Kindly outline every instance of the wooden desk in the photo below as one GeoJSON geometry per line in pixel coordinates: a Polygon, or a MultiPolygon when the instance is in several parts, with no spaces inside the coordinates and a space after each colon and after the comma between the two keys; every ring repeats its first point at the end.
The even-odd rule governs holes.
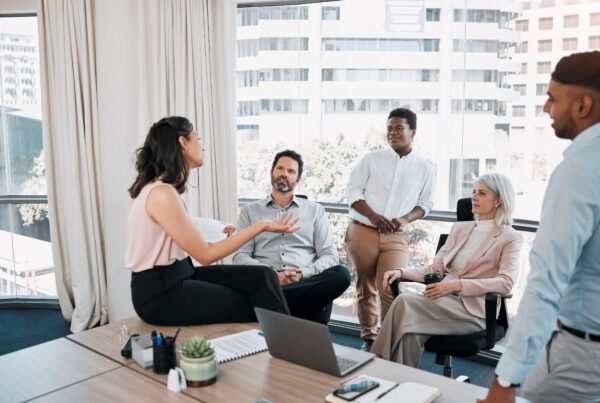
{"type": "MultiPolygon", "coordinates": [[[[34,353],[25,351],[39,348],[50,354],[43,360],[45,367],[33,375],[29,369],[22,369],[18,375],[13,367],[7,365],[2,361],[11,355],[0,357],[0,374],[5,380],[11,377],[28,380],[14,386],[18,392],[31,391],[30,385],[35,385],[38,391],[25,396],[8,394],[10,400],[22,400],[35,397],[40,401],[69,401],[73,400],[92,401],[187,401],[191,399],[207,402],[229,402],[236,401],[253,402],[262,398],[277,402],[323,402],[326,395],[338,386],[342,381],[363,373],[398,382],[414,381],[438,387],[442,394],[435,403],[473,402],[486,395],[487,389],[478,386],[462,383],[441,376],[380,359],[376,359],[345,378],[340,378],[303,367],[271,357],[269,353],[265,352],[220,365],[218,379],[215,384],[200,388],[189,388],[181,395],[175,394],[166,390],[167,376],[155,374],[151,369],[144,370],[131,360],[125,360],[120,355],[119,332],[121,321],[75,335],[71,335],[61,343],[51,342],[12,354],[23,353],[16,361],[20,363],[34,353]],[[57,368],[57,362],[64,361],[59,365],[67,367],[64,354],[59,351],[65,341],[82,350],[84,345],[92,350],[87,354],[97,358],[91,360],[92,364],[99,358],[111,362],[98,354],[114,359],[112,367],[103,368],[89,368],[89,359],[79,358],[75,363],[71,357],[82,357],[82,355],[69,355],[67,376],[71,372],[71,377],[60,382],[63,389],[51,393],[57,386],[39,386],[38,383],[44,384],[48,373],[65,374],[63,370],[57,368]],[[88,374],[84,376],[80,370],[82,363],[86,363],[88,374]],[[120,362],[125,365],[116,370],[120,362]]],[[[182,328],[178,341],[182,342],[196,334],[212,338],[258,327],[256,323],[242,324],[223,324],[182,328]]],[[[177,328],[148,325],[137,318],[131,318],[125,322],[130,333],[145,333],[155,329],[171,336],[177,328]]]]}
{"type": "MultiPolygon", "coordinates": [[[[424,371],[383,360],[377,359],[353,372],[350,376],[340,378],[296,365],[273,357],[266,352],[220,365],[220,372],[217,382],[211,386],[200,388],[188,388],[185,393],[200,400],[210,402],[253,401],[264,398],[277,402],[323,402],[326,395],[339,386],[341,381],[363,373],[400,383],[410,381],[418,382],[434,386],[440,389],[441,395],[435,403],[456,403],[475,402],[477,398],[485,397],[488,392],[485,388],[457,381],[424,371]]],[[[526,402],[521,398],[518,402],[526,402]]]]}
{"type": "MultiPolygon", "coordinates": [[[[135,362],[131,359],[126,359],[122,357],[120,353],[122,346],[120,338],[120,330],[122,325],[122,321],[118,321],[110,324],[92,329],[77,334],[73,334],[66,336],[71,340],[98,353],[110,358],[125,365],[135,362]]],[[[194,335],[201,335],[210,338],[219,337],[214,334],[220,335],[227,334],[227,330],[231,328],[237,328],[240,324],[231,323],[227,324],[220,324],[197,326],[190,326],[182,327],[177,340],[179,345],[194,335]]],[[[162,332],[164,336],[173,336],[179,327],[171,327],[151,325],[143,321],[138,317],[133,317],[124,321],[130,334],[139,334],[150,333],[153,329],[158,332],[162,332]]]]}
{"type": "MultiPolygon", "coordinates": [[[[487,389],[478,386],[460,382],[421,370],[380,359],[376,359],[355,371],[347,377],[341,378],[296,365],[270,356],[269,352],[265,352],[219,365],[219,375],[216,383],[206,387],[186,389],[185,394],[205,402],[227,402],[238,401],[253,402],[263,397],[274,402],[323,402],[326,395],[339,386],[341,381],[363,373],[382,378],[399,382],[414,381],[438,387],[443,395],[435,403],[452,403],[475,402],[477,398],[486,397],[487,389]]],[[[259,327],[255,322],[250,324],[239,324],[214,333],[211,338],[259,327]]],[[[166,385],[167,379],[166,375],[155,374],[151,369],[144,370],[134,362],[127,366],[166,385]]],[[[522,398],[518,402],[526,402],[522,398]]]]}
{"type": "Polygon", "coordinates": [[[88,403],[101,402],[140,402],[149,403],[153,402],[160,403],[189,403],[196,402],[196,400],[180,393],[171,392],[161,384],[125,367],[120,368],[107,372],[84,381],[45,395],[33,400],[33,402],[55,403],[74,402],[84,402],[88,403]]]}
{"type": "Polygon", "coordinates": [[[0,356],[0,382],[1,386],[0,400],[8,402],[17,402],[31,399],[114,369],[121,365],[88,349],[71,342],[65,338],[59,339],[8,354],[0,356]]]}

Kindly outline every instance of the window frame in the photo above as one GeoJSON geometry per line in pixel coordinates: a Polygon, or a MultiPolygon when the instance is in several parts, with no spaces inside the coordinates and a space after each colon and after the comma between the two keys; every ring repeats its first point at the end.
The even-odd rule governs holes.
{"type": "MultiPolygon", "coordinates": [[[[43,297],[32,297],[19,295],[11,296],[0,296],[0,309],[27,308],[56,309],[60,309],[58,296],[49,298],[43,297]]],[[[16,1],[6,1],[0,5],[0,18],[38,17],[35,0],[20,0],[16,1]]],[[[9,193],[5,194],[0,194],[0,206],[7,205],[32,204],[48,204],[48,195],[19,195],[9,193]]]]}

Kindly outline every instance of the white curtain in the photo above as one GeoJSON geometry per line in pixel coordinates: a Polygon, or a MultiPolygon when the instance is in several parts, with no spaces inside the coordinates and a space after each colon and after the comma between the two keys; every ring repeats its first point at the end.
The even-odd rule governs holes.
{"type": "Polygon", "coordinates": [[[193,121],[205,144],[205,165],[190,178],[186,203],[190,213],[234,222],[237,213],[235,125],[235,0],[38,0],[40,28],[45,150],[48,170],[50,221],[59,296],[64,316],[72,321],[71,331],[77,332],[107,321],[107,305],[111,322],[134,315],[129,286],[130,274],[124,267],[125,240],[124,231],[126,214],[130,201],[126,190],[134,180],[133,157],[135,149],[141,145],[151,124],[167,115],[183,115],[193,121]]]}
{"type": "Polygon", "coordinates": [[[92,11],[92,0],[38,0],[43,123],[44,150],[46,162],[51,234],[58,294],[62,312],[66,319],[71,321],[71,331],[78,332],[99,324],[108,323],[108,310],[102,220],[100,207],[101,193],[98,136],[99,138],[96,86],[94,31],[92,11]]]}
{"type": "Polygon", "coordinates": [[[235,125],[235,22],[236,4],[234,0],[139,0],[138,5],[138,25],[142,30],[138,49],[141,69],[138,77],[139,99],[149,101],[140,103],[140,115],[152,117],[143,123],[145,129],[163,116],[182,115],[193,121],[205,147],[205,162],[203,167],[192,174],[187,194],[187,204],[191,214],[222,219],[232,223],[237,213],[235,125]]]}

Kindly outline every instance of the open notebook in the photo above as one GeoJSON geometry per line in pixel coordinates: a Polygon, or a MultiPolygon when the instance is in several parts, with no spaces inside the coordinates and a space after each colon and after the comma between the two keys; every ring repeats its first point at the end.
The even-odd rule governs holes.
{"type": "Polygon", "coordinates": [[[215,349],[216,356],[219,363],[223,363],[267,350],[267,346],[264,337],[260,334],[258,330],[249,330],[213,339],[211,341],[215,349]]]}
{"type": "MultiPolygon", "coordinates": [[[[404,382],[399,384],[395,382],[363,374],[359,376],[376,381],[380,386],[365,394],[354,399],[353,402],[358,403],[395,403],[399,402],[422,403],[430,403],[440,396],[439,388],[414,382],[404,382]]],[[[339,398],[331,393],[325,397],[325,401],[331,403],[346,403],[349,401],[339,398]]]]}

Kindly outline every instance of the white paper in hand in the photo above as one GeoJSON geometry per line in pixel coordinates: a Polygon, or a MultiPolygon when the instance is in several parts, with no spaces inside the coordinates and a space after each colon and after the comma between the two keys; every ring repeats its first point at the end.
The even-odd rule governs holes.
{"type": "Polygon", "coordinates": [[[226,238],[227,234],[223,232],[224,228],[229,224],[225,222],[209,218],[199,217],[192,217],[192,221],[201,233],[207,243],[214,243],[222,240],[226,238]]]}

